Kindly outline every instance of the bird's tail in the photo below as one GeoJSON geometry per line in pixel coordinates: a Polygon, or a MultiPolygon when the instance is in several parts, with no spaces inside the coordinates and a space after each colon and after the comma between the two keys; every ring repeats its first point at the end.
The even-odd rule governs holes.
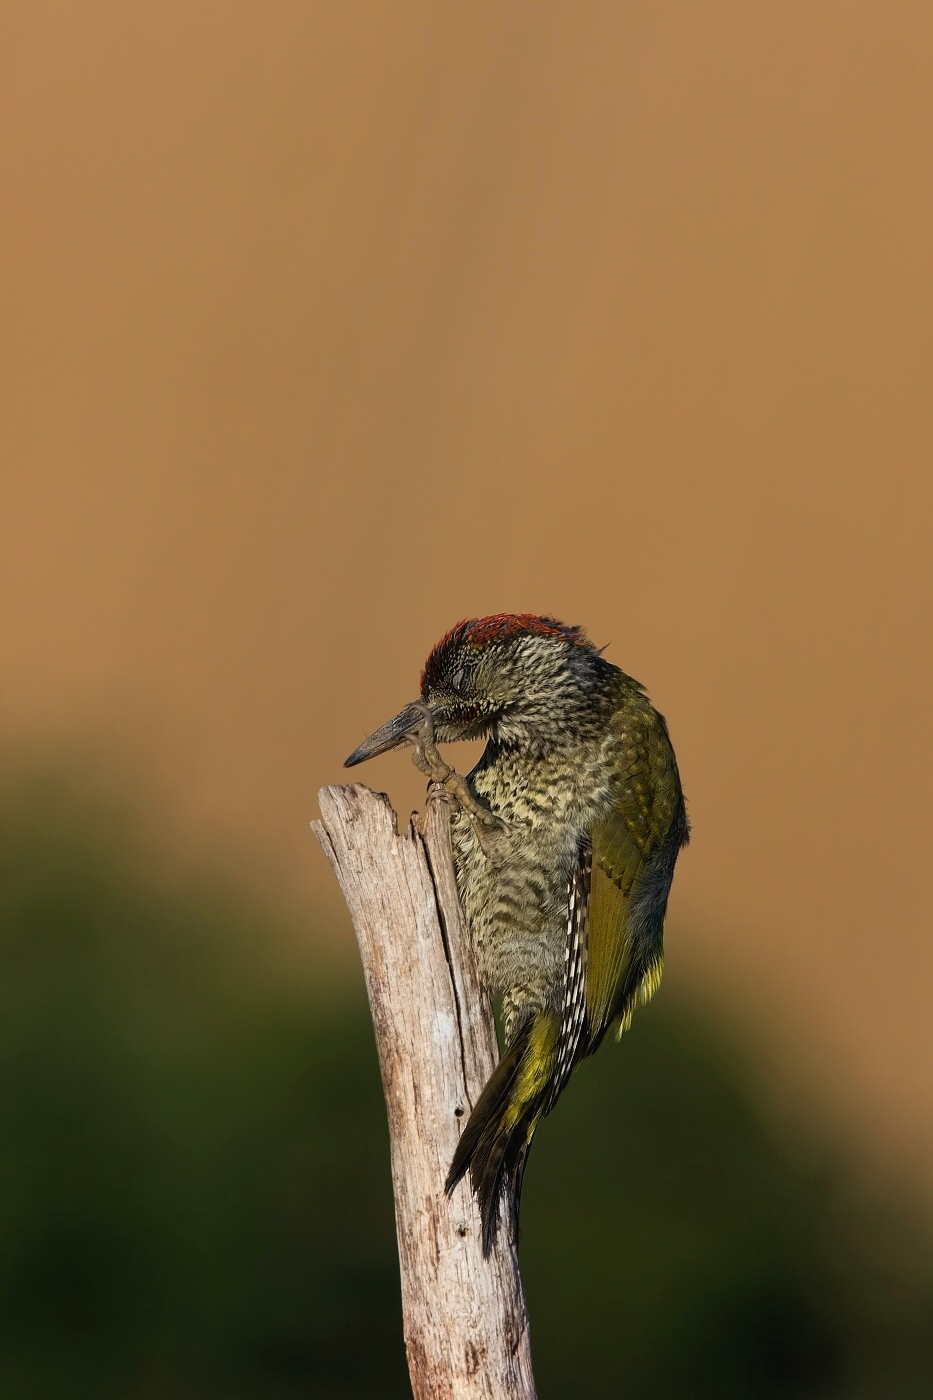
{"type": "Polygon", "coordinates": [[[504,1185],[509,1185],[509,1202],[517,1225],[523,1173],[533,1134],[551,1099],[557,1069],[560,1016],[540,1012],[524,1022],[505,1051],[472,1112],[459,1141],[445,1187],[449,1194],[468,1170],[481,1211],[484,1255],[488,1255],[493,1247],[499,1220],[499,1204],[504,1185]]]}

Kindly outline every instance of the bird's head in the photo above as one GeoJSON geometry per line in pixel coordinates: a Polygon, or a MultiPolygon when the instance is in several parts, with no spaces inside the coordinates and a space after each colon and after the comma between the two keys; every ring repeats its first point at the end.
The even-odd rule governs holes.
{"type": "Polygon", "coordinates": [[[442,743],[492,736],[506,742],[532,739],[547,729],[586,688],[586,676],[600,655],[578,627],[566,626],[551,618],[525,614],[501,614],[479,619],[466,619],[451,629],[431,651],[421,676],[421,696],[366,740],[346,761],[348,768],[413,739],[430,714],[435,738],[442,743]]]}

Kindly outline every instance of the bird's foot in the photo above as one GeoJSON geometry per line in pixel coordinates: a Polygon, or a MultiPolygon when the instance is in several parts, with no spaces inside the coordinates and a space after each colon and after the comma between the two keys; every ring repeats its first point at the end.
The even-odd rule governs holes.
{"type": "Polygon", "coordinates": [[[411,738],[414,747],[413,762],[430,780],[429,798],[439,798],[457,806],[470,818],[479,844],[491,864],[499,865],[504,861],[501,849],[503,836],[507,830],[507,824],[482,804],[471,790],[465,778],[443,760],[437,750],[430,713],[426,711],[424,722],[411,738]]]}

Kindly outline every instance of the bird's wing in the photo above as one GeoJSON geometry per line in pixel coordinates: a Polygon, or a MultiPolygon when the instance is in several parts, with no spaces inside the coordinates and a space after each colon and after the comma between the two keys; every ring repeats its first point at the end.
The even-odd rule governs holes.
{"type": "Polygon", "coordinates": [[[595,826],[591,834],[592,864],[588,920],[586,990],[588,1028],[587,1051],[595,1049],[610,1024],[619,1017],[620,1031],[626,1029],[636,1006],[650,999],[660,982],[663,964],[662,935],[664,911],[677,851],[686,835],[686,821],[676,764],[662,718],[648,708],[616,715],[615,726],[620,736],[615,758],[616,802],[608,818],[595,826]]]}
{"type": "Polygon", "coordinates": [[[565,975],[560,1027],[557,1042],[557,1058],[552,1081],[547,1112],[553,1106],[563,1089],[578,1059],[578,1053],[587,1017],[587,952],[592,854],[589,843],[583,843],[568,881],[567,928],[565,951],[565,975]]]}

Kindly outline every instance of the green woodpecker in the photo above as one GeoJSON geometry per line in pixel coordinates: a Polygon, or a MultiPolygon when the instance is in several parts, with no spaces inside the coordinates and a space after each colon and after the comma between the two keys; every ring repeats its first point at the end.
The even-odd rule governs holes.
{"type": "Polygon", "coordinates": [[[490,995],[500,999],[505,1049],[466,1124],[448,1176],[448,1192],[468,1170],[482,1214],[484,1251],[494,1244],[503,1193],[517,1217],[523,1172],[536,1125],[553,1107],[576,1066],[597,1049],[610,1027],[626,1031],[636,1008],[651,999],[662,978],[664,916],[678,852],[688,839],[689,829],[678,770],[665,721],[648,700],[641,685],[605,659],[579,628],[534,615],[504,614],[459,622],[432,650],[421,677],[421,697],[368,739],[346,760],[349,767],[405,742],[415,744],[415,761],[453,798],[452,837],[457,883],[480,971],[490,995]],[[433,743],[478,738],[488,740],[482,757],[465,780],[445,765],[433,743]]]}

